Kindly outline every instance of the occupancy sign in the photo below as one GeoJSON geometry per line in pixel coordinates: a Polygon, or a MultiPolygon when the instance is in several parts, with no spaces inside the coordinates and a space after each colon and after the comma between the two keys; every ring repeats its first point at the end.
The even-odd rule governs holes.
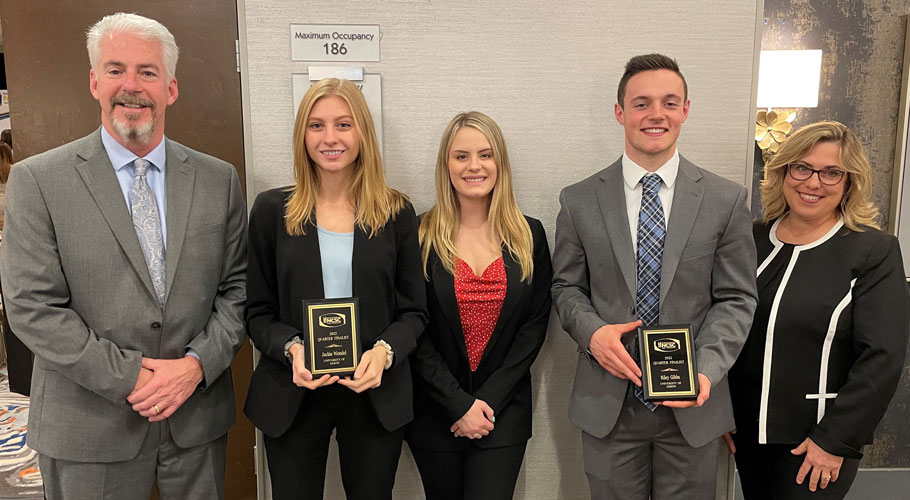
{"type": "Polygon", "coordinates": [[[335,25],[313,24],[290,24],[291,51],[292,61],[352,61],[363,62],[380,61],[380,30],[379,25],[335,25]]]}

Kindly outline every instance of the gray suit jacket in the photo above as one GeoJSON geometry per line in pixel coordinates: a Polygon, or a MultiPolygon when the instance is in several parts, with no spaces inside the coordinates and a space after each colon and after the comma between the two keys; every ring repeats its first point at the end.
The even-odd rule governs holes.
{"type": "MultiPolygon", "coordinates": [[[[687,443],[698,448],[734,427],[727,375],[748,334],[757,300],[755,281],[755,250],[745,188],[699,168],[681,156],[662,260],[660,319],[661,324],[691,323],[695,340],[697,369],[712,381],[709,401],[702,407],[673,410],[687,443]]],[[[576,376],[569,408],[570,421],[592,436],[603,437],[611,431],[619,415],[629,382],[607,373],[587,351],[591,335],[603,325],[635,321],[636,260],[633,250],[623,187],[621,159],[602,171],[561,191],[561,208],[557,220],[553,265],[554,269],[553,300],[563,327],[579,345],[576,376]]]]}
{"type": "Polygon", "coordinates": [[[229,366],[243,339],[242,307],[245,300],[246,214],[237,173],[229,164],[167,140],[166,188],[167,192],[166,301],[161,310],[117,177],[100,140],[100,129],[88,136],[16,164],[9,179],[5,229],[0,260],[0,270],[10,325],[36,356],[31,393],[28,445],[49,457],[74,461],[111,462],[135,458],[151,425],[125,401],[138,377],[141,356],[168,359],[181,358],[190,347],[200,355],[206,388],[197,390],[167,422],[175,442],[182,447],[197,446],[223,436],[235,420],[234,398],[229,366]]]}

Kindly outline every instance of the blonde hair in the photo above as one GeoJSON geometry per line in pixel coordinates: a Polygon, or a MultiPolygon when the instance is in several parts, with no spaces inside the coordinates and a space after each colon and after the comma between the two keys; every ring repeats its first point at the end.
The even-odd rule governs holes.
{"type": "Polygon", "coordinates": [[[6,184],[8,180],[13,161],[12,149],[6,143],[0,142],[0,184],[6,184]]]}
{"type": "Polygon", "coordinates": [[[319,81],[310,87],[299,105],[294,129],[293,144],[295,185],[288,189],[293,192],[285,207],[285,223],[287,234],[294,236],[305,235],[305,226],[309,223],[315,224],[315,205],[320,186],[317,166],[306,151],[305,137],[309,115],[315,103],[324,96],[339,96],[349,105],[360,140],[359,154],[354,162],[350,193],[351,199],[355,206],[355,224],[372,238],[388,221],[394,218],[406,203],[406,197],[401,193],[389,187],[383,173],[381,157],[372,118],[364,97],[358,87],[350,81],[333,78],[328,78],[319,81]]]}
{"type": "Polygon", "coordinates": [[[763,207],[763,219],[766,223],[776,219],[789,210],[782,188],[787,175],[787,165],[802,159],[819,143],[828,142],[838,144],[840,153],[840,168],[848,173],[842,182],[846,183],[844,194],[837,210],[843,217],[845,226],[854,231],[863,231],[863,226],[879,229],[876,219],[879,212],[870,200],[871,194],[871,167],[862,145],[856,135],[844,125],[835,121],[823,121],[804,126],[795,132],[783,144],[778,152],[764,167],[764,178],[761,182],[761,199],[763,207]]]}
{"type": "Polygon", "coordinates": [[[481,132],[491,144],[497,169],[497,177],[490,196],[488,215],[493,231],[521,267],[522,271],[521,280],[530,283],[533,273],[533,239],[529,225],[519,209],[513,194],[511,169],[506,146],[501,130],[494,120],[480,112],[466,112],[454,117],[444,131],[439,147],[435,172],[435,184],[436,204],[424,215],[419,228],[419,238],[421,245],[424,271],[428,278],[427,263],[431,249],[435,251],[446,270],[454,274],[455,240],[458,231],[460,215],[457,197],[449,175],[448,163],[449,153],[456,134],[462,127],[472,127],[481,132]]]}

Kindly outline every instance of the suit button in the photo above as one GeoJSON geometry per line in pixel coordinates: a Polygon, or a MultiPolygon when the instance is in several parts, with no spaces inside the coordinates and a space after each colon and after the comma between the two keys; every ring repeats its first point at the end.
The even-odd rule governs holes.
{"type": "Polygon", "coordinates": [[[636,309],[633,305],[633,307],[630,307],[630,314],[634,316],[636,313],[636,309]]]}
{"type": "Polygon", "coordinates": [[[161,328],[161,323],[159,322],[154,322],[150,325],[153,330],[160,330],[161,328]]]}

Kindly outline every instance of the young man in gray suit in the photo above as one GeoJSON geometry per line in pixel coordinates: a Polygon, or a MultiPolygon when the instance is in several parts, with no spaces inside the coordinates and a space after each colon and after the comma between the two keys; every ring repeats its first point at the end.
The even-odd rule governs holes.
{"type": "Polygon", "coordinates": [[[47,499],[148,499],[155,482],[163,499],[216,499],[222,497],[226,435],[234,420],[234,397],[229,366],[244,337],[242,310],[245,299],[246,215],[238,177],[231,165],[164,138],[165,111],[179,96],[175,74],[178,51],[172,35],[159,22],[136,15],[119,13],[103,18],[87,31],[91,92],[101,105],[101,127],[88,136],[16,164],[9,181],[4,238],[0,264],[9,322],[35,356],[27,445],[37,450],[47,499]]]}
{"type": "Polygon", "coordinates": [[[734,427],[726,374],[746,339],[756,304],[755,275],[756,258],[745,189],[692,164],[677,153],[676,141],[689,110],[686,83],[675,61],[661,54],[632,57],[620,82],[614,115],[625,130],[625,154],[609,167],[561,191],[555,238],[553,298],[562,326],[578,344],[579,355],[569,411],[570,420],[582,430],[584,463],[593,499],[641,500],[666,498],[703,500],[715,497],[716,462],[722,434],[734,427]],[[627,338],[641,325],[691,324],[700,390],[695,400],[662,402],[656,406],[639,398],[642,375],[627,338]]]}

